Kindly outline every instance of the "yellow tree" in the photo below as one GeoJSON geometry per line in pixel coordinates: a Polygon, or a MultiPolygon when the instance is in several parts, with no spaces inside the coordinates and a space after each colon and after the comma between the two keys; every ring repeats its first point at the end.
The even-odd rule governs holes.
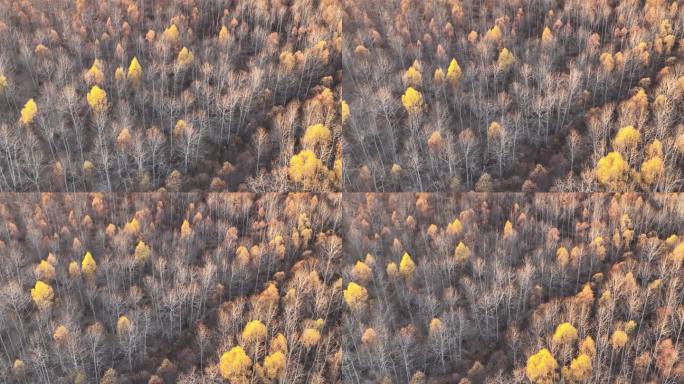
{"type": "Polygon", "coordinates": [[[619,130],[614,139],[613,144],[614,148],[619,151],[632,152],[640,142],[641,136],[638,130],[632,126],[625,126],[619,130]]]}
{"type": "Polygon", "coordinates": [[[305,148],[310,149],[314,149],[318,147],[323,147],[327,146],[330,142],[331,138],[331,131],[325,125],[321,124],[316,124],[308,127],[302,139],[302,144],[305,148]]]}
{"type": "Polygon", "coordinates": [[[97,264],[90,252],[86,252],[82,261],[81,270],[87,279],[92,280],[95,278],[97,269],[97,264]]]}
{"type": "Polygon", "coordinates": [[[609,189],[620,189],[626,180],[625,181],[626,174],[629,168],[622,156],[619,152],[610,152],[609,154],[599,160],[595,171],[598,182],[603,186],[609,189]]]}
{"type": "Polygon", "coordinates": [[[343,295],[345,301],[349,307],[353,310],[359,310],[365,307],[368,298],[368,294],[366,288],[354,282],[350,282],[347,287],[344,291],[343,295]]]}
{"type": "Polygon", "coordinates": [[[190,51],[185,47],[183,47],[179,53],[177,58],[177,62],[180,69],[185,69],[189,68],[192,64],[194,60],[194,56],[192,52],[190,51]]]}
{"type": "Polygon", "coordinates": [[[35,268],[34,273],[37,279],[41,280],[50,281],[55,278],[55,269],[52,264],[45,260],[41,260],[38,266],[35,268]]]}
{"type": "Polygon", "coordinates": [[[497,65],[499,69],[503,71],[507,70],[516,62],[516,58],[513,55],[507,48],[503,48],[500,52],[497,61],[497,65]]]}
{"type": "Polygon", "coordinates": [[[300,336],[300,341],[305,348],[309,349],[314,346],[317,345],[321,337],[320,333],[317,329],[311,328],[306,328],[302,333],[301,338],[300,336]]]}
{"type": "Polygon", "coordinates": [[[36,103],[35,103],[34,99],[29,99],[22,109],[21,112],[20,123],[23,125],[28,125],[32,123],[34,119],[38,112],[38,108],[36,103]]]}
{"type": "Polygon", "coordinates": [[[468,261],[470,257],[471,252],[469,248],[462,242],[459,242],[455,249],[454,254],[456,261],[460,264],[462,264],[468,261]]]}
{"type": "Polygon", "coordinates": [[[272,380],[276,379],[281,378],[285,371],[286,361],[286,357],[284,353],[280,351],[276,351],[265,357],[264,362],[264,373],[267,379],[272,380]]]}
{"type": "Polygon", "coordinates": [[[527,361],[526,374],[530,381],[537,384],[551,384],[555,382],[556,374],[556,369],[559,367],[557,362],[548,349],[544,348],[537,353],[529,357],[527,361]]]}
{"type": "Polygon", "coordinates": [[[296,182],[302,183],[305,189],[312,189],[318,187],[318,179],[322,176],[326,175],[327,171],[321,160],[317,158],[314,152],[308,149],[304,149],[290,159],[288,173],[291,179],[296,182]]]}
{"type": "Polygon", "coordinates": [[[221,356],[219,364],[219,370],[223,378],[231,381],[243,378],[248,375],[252,362],[251,358],[246,354],[243,348],[239,346],[236,346],[226,352],[221,356]]]}
{"type": "Polygon", "coordinates": [[[94,112],[98,113],[106,111],[108,107],[107,96],[106,92],[99,87],[100,86],[94,85],[88,93],[86,97],[89,105],[94,112]]]}
{"type": "Polygon", "coordinates": [[[557,327],[552,339],[554,343],[559,344],[568,344],[572,343],[577,340],[578,334],[576,328],[570,323],[566,322],[561,324],[557,327]]]}
{"type": "Polygon", "coordinates": [[[133,57],[130,63],[127,74],[127,78],[130,83],[135,87],[139,86],[142,76],[143,72],[142,67],[138,61],[137,57],[133,57]]]}
{"type": "Polygon", "coordinates": [[[179,32],[177,27],[176,24],[173,24],[167,28],[163,33],[162,36],[162,40],[168,44],[173,45],[177,44],[179,41],[179,32]]]}
{"type": "Polygon", "coordinates": [[[400,273],[407,279],[411,278],[415,270],[416,266],[410,255],[405,251],[400,262],[399,269],[400,273]]]}
{"type": "Polygon", "coordinates": [[[134,254],[135,262],[139,264],[142,263],[146,262],[149,258],[150,254],[150,249],[141,239],[136,246],[134,254]]]}
{"type": "Polygon", "coordinates": [[[242,332],[242,337],[245,342],[249,344],[257,343],[265,339],[267,333],[267,329],[265,325],[259,320],[253,320],[248,322],[242,332]]]}
{"type": "Polygon", "coordinates": [[[462,72],[460,67],[456,59],[452,59],[448,68],[447,73],[447,79],[453,88],[457,87],[459,83],[462,76],[462,72]]]}
{"type": "Polygon", "coordinates": [[[89,85],[101,85],[104,81],[104,74],[102,71],[103,67],[101,62],[99,59],[95,59],[91,67],[84,75],[85,82],[89,85]]]}
{"type": "Polygon", "coordinates": [[[577,358],[573,359],[569,367],[564,367],[562,370],[562,375],[565,380],[571,383],[579,383],[583,382],[587,380],[591,377],[592,371],[592,361],[590,357],[585,354],[580,354],[577,358]]]}
{"type": "Polygon", "coordinates": [[[35,284],[34,288],[31,289],[31,296],[37,306],[40,310],[44,310],[49,309],[52,305],[54,297],[54,293],[52,288],[50,285],[38,280],[35,284]]]}
{"type": "Polygon", "coordinates": [[[409,115],[410,116],[415,116],[419,114],[422,110],[424,105],[423,102],[423,98],[421,93],[412,87],[408,87],[405,93],[401,98],[402,103],[409,115]]]}
{"type": "Polygon", "coordinates": [[[641,179],[646,185],[650,186],[656,183],[660,179],[664,172],[664,163],[662,157],[657,156],[643,162],[641,166],[641,179]]]}

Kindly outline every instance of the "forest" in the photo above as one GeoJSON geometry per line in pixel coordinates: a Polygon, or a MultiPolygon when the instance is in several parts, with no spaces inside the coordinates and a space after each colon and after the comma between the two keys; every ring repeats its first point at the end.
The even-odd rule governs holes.
{"type": "Polygon", "coordinates": [[[339,382],[342,352],[339,319],[343,310],[342,279],[338,272],[342,245],[340,234],[340,195],[219,193],[197,194],[35,194],[0,194],[0,258],[0,383],[98,383],[105,384],[128,383],[330,383],[339,382]]]}
{"type": "Polygon", "coordinates": [[[345,287],[343,378],[344,383],[536,383],[683,383],[682,343],[684,338],[684,304],[682,264],[684,260],[684,194],[609,194],[549,193],[527,194],[359,194],[345,196],[344,213],[345,242],[343,251],[345,287]]]}
{"type": "Polygon", "coordinates": [[[61,0],[1,0],[0,9],[0,191],[105,192],[188,191],[242,191],[251,192],[330,191],[341,190],[342,170],[341,120],[340,113],[342,35],[339,2],[332,0],[309,1],[231,0],[117,0],[113,1],[61,0]]]}
{"type": "Polygon", "coordinates": [[[434,191],[589,192],[614,191],[673,192],[684,190],[684,62],[684,10],[680,1],[658,0],[500,0],[399,0],[365,1],[344,0],[343,88],[350,113],[343,132],[346,141],[345,190],[363,192],[434,191]]]}

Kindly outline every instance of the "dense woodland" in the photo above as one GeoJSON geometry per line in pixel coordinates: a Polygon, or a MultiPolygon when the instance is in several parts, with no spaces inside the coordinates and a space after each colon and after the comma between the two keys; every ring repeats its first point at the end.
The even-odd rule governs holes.
{"type": "Polygon", "coordinates": [[[403,0],[364,1],[344,0],[343,88],[350,113],[343,132],[346,140],[345,185],[349,191],[577,191],[684,191],[684,61],[684,8],[680,1],[660,0],[437,0],[433,1],[403,0]]]}
{"type": "Polygon", "coordinates": [[[163,189],[173,191],[339,191],[342,177],[340,101],[342,28],[339,3],[334,0],[116,0],[112,1],[62,0],[0,0],[0,191],[75,191],[136,192],[163,189]]]}
{"type": "Polygon", "coordinates": [[[684,194],[483,194],[473,193],[458,195],[400,193],[396,194],[355,194],[345,198],[344,276],[345,290],[343,381],[347,383],[670,383],[684,383],[684,302],[682,265],[684,261],[684,194]]]}
{"type": "Polygon", "coordinates": [[[147,194],[50,194],[0,195],[0,259],[0,383],[100,383],[104,384],[125,383],[339,383],[342,356],[339,320],[343,309],[343,285],[338,266],[342,249],[340,195],[296,194],[147,194]]]}

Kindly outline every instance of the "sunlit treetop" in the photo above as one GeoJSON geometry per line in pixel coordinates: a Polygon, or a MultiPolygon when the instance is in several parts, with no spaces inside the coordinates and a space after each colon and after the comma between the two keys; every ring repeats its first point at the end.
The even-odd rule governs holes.
{"type": "Polygon", "coordinates": [[[498,25],[495,25],[485,33],[485,40],[493,42],[497,42],[501,41],[503,35],[501,30],[498,25]]]}
{"type": "Polygon", "coordinates": [[[183,47],[179,53],[177,58],[177,62],[180,69],[185,69],[189,68],[192,64],[194,60],[194,56],[192,52],[186,47],[183,47]]]}
{"type": "Polygon", "coordinates": [[[270,380],[274,380],[281,377],[285,372],[286,361],[286,357],[284,353],[280,351],[277,351],[265,357],[263,367],[266,378],[270,380]]]}
{"type": "Polygon", "coordinates": [[[412,87],[408,87],[404,95],[402,95],[401,100],[403,105],[410,116],[414,116],[419,115],[423,108],[423,98],[421,93],[412,87]]]}
{"type": "Polygon", "coordinates": [[[459,83],[462,76],[462,71],[456,59],[452,59],[448,68],[447,73],[447,78],[452,87],[457,87],[459,83]]]}
{"type": "Polygon", "coordinates": [[[552,42],[554,37],[551,31],[548,27],[545,27],[542,34],[541,38],[542,44],[547,45],[552,42]]]}
{"type": "Polygon", "coordinates": [[[609,189],[619,189],[626,180],[626,174],[629,169],[629,167],[619,152],[610,152],[610,153],[598,161],[595,172],[598,182],[603,186],[609,189]]]}
{"type": "Polygon", "coordinates": [[[562,375],[565,380],[570,383],[580,383],[584,382],[590,378],[592,373],[592,359],[585,354],[581,354],[576,358],[574,358],[571,362],[569,367],[563,367],[562,371],[562,375]]]}
{"type": "Polygon", "coordinates": [[[103,65],[99,59],[95,59],[91,67],[84,75],[85,82],[89,85],[101,85],[104,81],[103,65]]]}
{"type": "Polygon", "coordinates": [[[253,320],[248,322],[244,328],[242,333],[242,337],[245,342],[249,344],[256,343],[264,340],[267,335],[267,329],[265,325],[259,320],[253,320]]]}
{"type": "Polygon", "coordinates": [[[162,38],[166,43],[171,44],[177,44],[179,41],[179,32],[177,27],[176,24],[173,24],[167,28],[162,34],[162,38]]]}
{"type": "Polygon", "coordinates": [[[143,72],[142,67],[138,61],[137,57],[133,57],[130,63],[127,74],[127,78],[130,83],[135,87],[139,86],[142,76],[143,72]]]}
{"type": "Polygon", "coordinates": [[[507,70],[516,62],[516,58],[514,56],[507,48],[503,48],[500,52],[497,61],[497,65],[499,69],[503,71],[507,70]]]}
{"type": "Polygon", "coordinates": [[[407,279],[411,277],[415,271],[416,265],[410,255],[406,251],[402,257],[399,266],[399,270],[402,275],[407,279]]]}
{"type": "Polygon", "coordinates": [[[407,85],[414,86],[420,86],[422,83],[422,76],[419,70],[414,66],[410,66],[412,67],[409,67],[404,76],[404,81],[407,85]]]}
{"type": "Polygon", "coordinates": [[[90,252],[86,252],[83,258],[81,268],[82,273],[88,278],[94,279],[97,268],[97,264],[90,252]]]}
{"type": "Polygon", "coordinates": [[[88,93],[86,98],[89,105],[94,112],[98,113],[106,111],[108,107],[107,95],[105,91],[98,86],[94,85],[88,93]]]}
{"type": "Polygon", "coordinates": [[[629,339],[627,333],[622,330],[617,330],[612,334],[610,343],[614,350],[615,349],[619,349],[625,346],[629,339]]]}
{"type": "Polygon", "coordinates": [[[464,263],[469,260],[471,252],[469,248],[462,242],[459,242],[455,249],[454,254],[456,261],[460,263],[464,263]]]}
{"type": "Polygon", "coordinates": [[[54,297],[54,293],[51,286],[41,281],[37,281],[35,285],[31,290],[31,296],[38,308],[41,310],[49,309],[52,305],[54,297]]]}
{"type": "Polygon", "coordinates": [[[578,334],[576,328],[570,323],[566,322],[561,324],[557,327],[552,339],[554,343],[561,344],[568,344],[572,343],[577,340],[578,334]]]}
{"type": "Polygon", "coordinates": [[[526,372],[525,370],[527,376],[530,381],[536,384],[550,384],[554,383],[557,375],[556,371],[558,368],[558,363],[548,349],[544,348],[537,353],[529,357],[527,361],[526,372]]]}
{"type": "Polygon", "coordinates": [[[223,378],[227,380],[233,380],[242,378],[248,375],[252,364],[252,360],[245,352],[243,348],[239,346],[235,346],[221,356],[219,364],[219,370],[223,378]]]}
{"type": "Polygon", "coordinates": [[[305,148],[311,149],[322,146],[326,146],[330,142],[331,138],[331,132],[329,128],[322,124],[317,124],[309,126],[306,130],[302,139],[302,143],[305,148]]]}
{"type": "Polygon", "coordinates": [[[36,103],[35,103],[34,99],[29,99],[22,109],[21,112],[20,123],[23,125],[28,125],[32,123],[34,119],[38,112],[38,108],[36,103]]]}
{"type": "Polygon", "coordinates": [[[366,288],[354,282],[350,282],[347,287],[344,291],[343,295],[345,301],[349,307],[353,310],[357,310],[361,309],[365,306],[368,299],[368,294],[366,288]]]}
{"type": "Polygon", "coordinates": [[[228,30],[226,26],[224,25],[222,25],[218,35],[218,39],[221,44],[226,44],[224,43],[228,42],[230,35],[228,30]]]}
{"type": "Polygon", "coordinates": [[[627,126],[620,129],[616,135],[612,145],[619,150],[631,150],[635,148],[640,142],[641,136],[638,130],[632,126],[627,126]]]}

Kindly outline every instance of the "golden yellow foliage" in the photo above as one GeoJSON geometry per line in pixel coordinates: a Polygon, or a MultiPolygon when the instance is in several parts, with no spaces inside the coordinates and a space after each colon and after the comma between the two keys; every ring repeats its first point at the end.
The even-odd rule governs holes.
{"type": "Polygon", "coordinates": [[[150,249],[141,239],[136,246],[134,254],[134,259],[136,263],[142,263],[146,262],[149,258],[150,254],[150,249]]]}
{"type": "Polygon", "coordinates": [[[593,291],[589,283],[585,284],[581,292],[578,293],[575,297],[580,304],[585,305],[590,305],[592,304],[594,300],[594,296],[593,291]]]}
{"type": "Polygon", "coordinates": [[[528,358],[526,368],[526,375],[531,382],[538,384],[551,384],[555,382],[556,374],[556,369],[558,368],[558,364],[554,357],[551,354],[548,349],[544,348],[537,353],[528,358]]]}
{"type": "Polygon", "coordinates": [[[639,143],[641,137],[639,131],[632,126],[627,126],[620,129],[616,135],[612,145],[619,150],[625,149],[626,150],[633,150],[639,143]]]}
{"type": "Polygon", "coordinates": [[[68,268],[69,276],[73,279],[80,277],[81,273],[80,267],[76,261],[71,261],[68,268]]]}
{"type": "Polygon", "coordinates": [[[301,338],[300,336],[300,341],[305,348],[310,348],[318,344],[321,337],[320,333],[317,329],[311,328],[306,328],[302,333],[301,338]]]}
{"type": "Polygon", "coordinates": [[[364,308],[368,298],[368,294],[366,288],[360,285],[353,282],[350,282],[347,287],[344,291],[343,295],[345,301],[349,307],[353,310],[358,310],[364,308]]]}
{"type": "Polygon", "coordinates": [[[228,42],[230,35],[228,30],[226,26],[224,25],[222,25],[218,35],[218,39],[221,44],[226,44],[224,43],[228,42]]]}
{"type": "Polygon", "coordinates": [[[189,68],[192,64],[194,60],[194,56],[192,52],[190,51],[185,47],[183,47],[179,53],[177,59],[178,66],[182,69],[186,69],[189,68]]]}
{"type": "Polygon", "coordinates": [[[171,44],[177,44],[179,40],[179,32],[177,26],[173,24],[165,30],[162,35],[162,38],[166,43],[171,44]]]}
{"type": "Polygon", "coordinates": [[[497,122],[493,121],[488,128],[487,133],[487,137],[489,141],[495,140],[500,138],[502,134],[502,129],[501,125],[497,122]]]}
{"type": "Polygon", "coordinates": [[[447,73],[447,78],[449,82],[453,87],[457,87],[459,83],[462,76],[462,71],[456,59],[452,59],[448,68],[447,73]]]}
{"type": "Polygon", "coordinates": [[[325,146],[330,143],[331,137],[331,132],[329,128],[322,124],[316,124],[308,127],[302,139],[302,144],[305,148],[309,149],[313,149],[319,146],[325,146]]]}
{"type": "Polygon", "coordinates": [[[611,339],[611,346],[615,349],[619,349],[625,346],[629,338],[627,334],[627,333],[621,330],[617,330],[612,334],[611,339]]]}
{"type": "Polygon", "coordinates": [[[395,262],[391,262],[387,264],[386,271],[387,275],[391,278],[395,278],[398,277],[399,273],[398,271],[398,267],[395,262]]]}
{"type": "Polygon", "coordinates": [[[236,346],[222,355],[219,364],[219,370],[223,378],[227,380],[239,379],[247,375],[252,364],[252,360],[247,355],[242,347],[236,346]]]}
{"type": "Polygon", "coordinates": [[[471,252],[469,248],[462,242],[459,242],[455,249],[454,255],[457,262],[460,263],[464,263],[468,261],[470,257],[471,252]]]}
{"type": "Polygon", "coordinates": [[[587,336],[581,343],[579,348],[579,352],[592,358],[596,356],[596,346],[594,340],[590,337],[592,336],[587,336]]]}
{"type": "Polygon", "coordinates": [[[36,103],[35,103],[34,99],[29,99],[22,109],[21,112],[20,123],[23,125],[28,125],[32,123],[34,119],[38,112],[38,108],[36,103]]]}
{"type": "Polygon", "coordinates": [[[507,48],[503,48],[500,52],[497,61],[497,65],[499,69],[503,71],[507,70],[516,62],[516,58],[513,55],[507,48]]]}
{"type": "Polygon", "coordinates": [[[259,342],[265,338],[267,334],[267,329],[265,325],[259,320],[253,320],[248,322],[243,330],[242,335],[244,341],[249,344],[255,343],[259,342]]]}
{"type": "Polygon", "coordinates": [[[491,29],[487,31],[484,38],[489,41],[493,42],[497,42],[501,41],[503,35],[501,30],[498,25],[494,25],[491,29]]]}
{"type": "Polygon", "coordinates": [[[602,53],[600,57],[600,61],[602,68],[604,72],[608,73],[612,72],[615,66],[615,62],[611,53],[602,53]]]}
{"type": "Polygon", "coordinates": [[[86,97],[89,105],[93,111],[97,113],[105,111],[108,107],[107,96],[106,92],[99,87],[100,86],[94,85],[88,93],[86,97]]]}
{"type": "Polygon", "coordinates": [[[584,381],[590,378],[592,373],[592,362],[590,357],[584,354],[580,354],[578,357],[572,360],[569,367],[563,367],[563,375],[564,379],[571,383],[579,383],[584,381]]]}
{"type": "Polygon", "coordinates": [[[542,45],[547,45],[552,42],[554,37],[551,31],[548,27],[545,27],[542,34],[541,39],[542,45]]]}
{"type": "Polygon", "coordinates": [[[422,83],[422,76],[419,70],[417,69],[413,66],[411,66],[406,72],[404,76],[404,80],[405,84],[412,86],[420,86],[422,83]]]}
{"type": "Polygon", "coordinates": [[[668,258],[676,263],[681,263],[684,259],[684,242],[682,242],[677,245],[669,255],[668,258]]]}
{"type": "Polygon", "coordinates": [[[412,87],[408,87],[404,95],[402,95],[401,100],[404,107],[411,117],[419,114],[423,108],[423,98],[421,93],[412,87]]]}
{"type": "Polygon", "coordinates": [[[102,71],[102,64],[99,59],[95,59],[93,64],[89,70],[84,74],[84,79],[88,85],[101,85],[104,81],[104,74],[102,71]]]}
{"type": "Polygon", "coordinates": [[[618,189],[625,180],[625,175],[629,168],[622,156],[619,152],[610,152],[609,154],[599,160],[595,171],[598,182],[603,186],[612,189],[618,189]]]}
{"type": "Polygon", "coordinates": [[[433,131],[431,135],[429,137],[427,142],[430,149],[436,150],[439,149],[443,141],[442,134],[438,131],[433,131]]]}
{"type": "Polygon", "coordinates": [[[293,181],[302,183],[308,189],[315,186],[318,176],[326,170],[321,160],[317,158],[314,152],[308,149],[304,149],[290,159],[290,164],[288,170],[288,174],[293,181]]]}
{"type": "Polygon", "coordinates": [[[341,118],[342,124],[346,123],[346,122],[348,119],[350,114],[350,110],[349,106],[345,100],[342,100],[341,103],[341,118]]]}
{"type": "Polygon", "coordinates": [[[559,247],[556,253],[556,257],[558,264],[562,267],[560,268],[564,268],[568,265],[569,261],[569,255],[568,250],[564,247],[559,247]]]}
{"type": "Polygon", "coordinates": [[[274,380],[281,377],[285,371],[286,361],[286,357],[284,353],[280,351],[277,351],[265,357],[263,366],[265,375],[269,380],[274,380]]]}
{"type": "Polygon", "coordinates": [[[434,73],[433,78],[433,82],[437,85],[442,85],[446,77],[443,70],[441,68],[437,68],[434,73]]]}
{"type": "Polygon", "coordinates": [[[278,333],[270,342],[269,350],[271,354],[272,354],[278,351],[283,352],[281,353],[287,354],[288,350],[288,345],[287,340],[283,334],[282,333],[278,333]]]}
{"type": "Polygon", "coordinates": [[[180,234],[182,239],[186,239],[192,235],[192,229],[188,220],[184,220],[181,226],[180,230],[180,234]]]}
{"type": "Polygon", "coordinates": [[[55,277],[55,269],[52,264],[45,260],[41,260],[38,266],[35,267],[34,273],[37,279],[47,281],[52,281],[55,277]]]}
{"type": "Polygon", "coordinates": [[[442,321],[438,318],[434,318],[430,321],[429,328],[429,335],[433,337],[439,337],[445,329],[442,321]]]}
{"type": "Polygon", "coordinates": [[[503,234],[504,239],[506,239],[510,238],[515,235],[515,231],[512,224],[508,219],[504,225],[503,234]]]}
{"type": "Polygon", "coordinates": [[[130,236],[134,236],[138,234],[140,230],[140,225],[136,218],[132,218],[131,221],[125,224],[123,231],[130,236]]]}
{"type": "Polygon", "coordinates": [[[5,92],[8,87],[8,81],[5,75],[0,75],[0,94],[2,94],[5,92]]]}
{"type": "Polygon", "coordinates": [[[399,265],[399,270],[402,275],[407,279],[411,278],[415,270],[416,266],[410,255],[406,251],[403,255],[399,265]]]}
{"type": "Polygon", "coordinates": [[[137,57],[133,57],[130,63],[127,74],[127,78],[130,83],[135,87],[139,86],[142,76],[143,72],[142,67],[138,61],[137,57]]]}
{"type": "Polygon", "coordinates": [[[128,332],[131,328],[131,323],[129,319],[125,316],[121,315],[117,321],[116,329],[118,334],[120,335],[128,332]]]}
{"type": "Polygon", "coordinates": [[[650,185],[654,184],[660,179],[664,172],[664,163],[661,157],[657,157],[657,156],[643,162],[641,166],[641,179],[645,184],[650,185]]]}
{"type": "Polygon", "coordinates": [[[362,261],[357,261],[355,265],[352,270],[352,277],[361,283],[366,283],[373,279],[373,273],[371,268],[366,264],[362,261]]]}
{"type": "Polygon", "coordinates": [[[459,219],[453,219],[455,220],[448,224],[446,231],[449,235],[456,235],[460,234],[463,229],[463,225],[459,219]]]}
{"type": "Polygon", "coordinates": [[[96,272],[97,268],[97,264],[90,252],[86,252],[82,261],[81,269],[83,273],[87,279],[94,279],[96,272]]]}
{"type": "Polygon", "coordinates": [[[31,289],[31,296],[38,308],[41,310],[49,309],[51,306],[54,298],[54,294],[53,290],[51,286],[41,281],[36,281],[34,288],[31,289]]]}
{"type": "Polygon", "coordinates": [[[552,338],[553,342],[559,344],[569,344],[577,340],[578,336],[577,330],[571,323],[566,322],[561,324],[557,327],[555,332],[552,338]]]}

